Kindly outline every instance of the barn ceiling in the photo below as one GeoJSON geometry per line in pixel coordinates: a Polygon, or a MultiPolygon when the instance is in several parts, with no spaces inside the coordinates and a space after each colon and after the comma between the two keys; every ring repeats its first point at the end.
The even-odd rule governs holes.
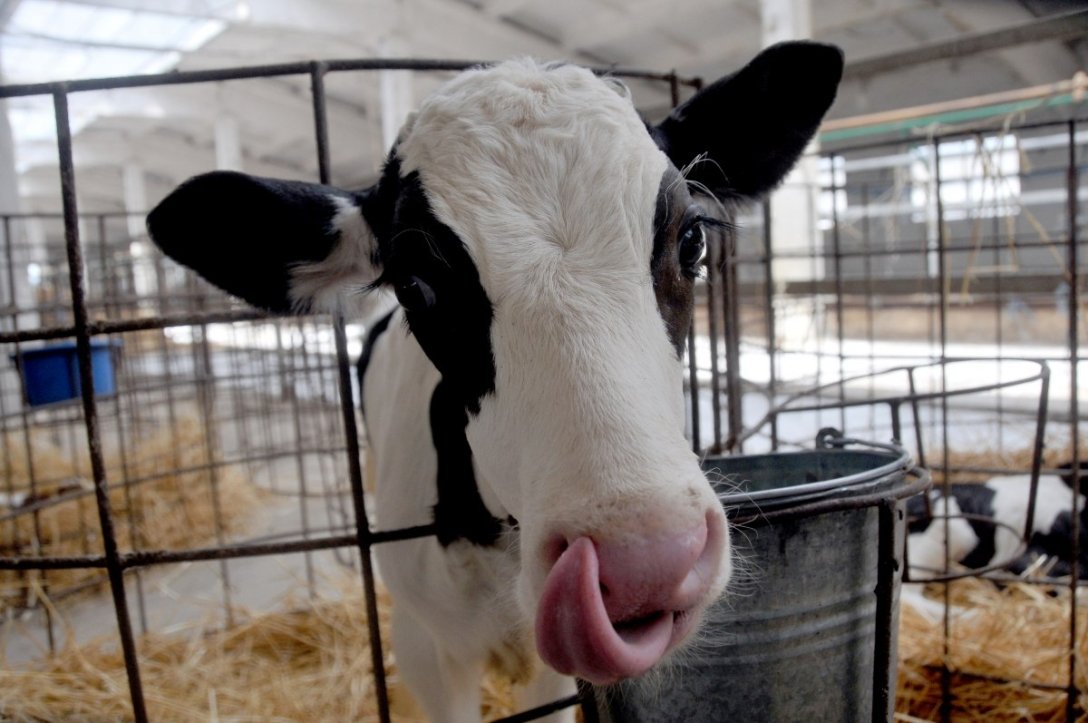
{"type": "MultiPolygon", "coordinates": [[[[663,69],[712,79],[731,71],[760,48],[762,3],[778,0],[89,0],[0,0],[0,68],[5,84],[265,64],[298,60],[369,57],[422,57],[481,60],[527,55],[599,65],[663,69]]],[[[1088,65],[1088,3],[1079,0],[811,0],[813,38],[842,45],[851,64],[833,118],[1066,80],[1088,65]]],[[[315,179],[316,162],[307,78],[299,77],[73,94],[71,102],[81,211],[119,210],[140,200],[153,204],[167,189],[189,175],[222,165],[225,151],[248,172],[315,179]],[[132,178],[142,178],[146,189],[133,193],[132,178]]],[[[383,115],[402,112],[445,76],[359,73],[331,74],[327,80],[334,181],[347,185],[362,183],[374,175],[384,154],[383,115]]],[[[55,141],[50,98],[16,98],[8,102],[23,210],[54,211],[59,207],[55,141]]],[[[665,89],[635,84],[636,101],[651,115],[668,108],[665,89]]]]}

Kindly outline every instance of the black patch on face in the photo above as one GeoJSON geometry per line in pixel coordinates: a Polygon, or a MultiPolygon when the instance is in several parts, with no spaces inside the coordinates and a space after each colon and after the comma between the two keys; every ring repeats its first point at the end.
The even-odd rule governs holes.
{"type": "MultiPolygon", "coordinates": [[[[495,365],[491,341],[492,306],[481,284],[478,271],[463,243],[453,231],[434,216],[417,173],[397,179],[399,190],[392,222],[378,240],[384,267],[379,283],[391,286],[405,310],[408,326],[428,357],[441,373],[451,395],[473,415],[478,414],[483,396],[494,392],[495,365]]],[[[395,161],[389,164],[382,186],[389,180],[389,166],[400,167],[395,161]]]]}
{"type": "Polygon", "coordinates": [[[359,386],[360,406],[365,418],[364,378],[371,359],[376,342],[387,329],[395,312],[395,308],[379,319],[368,329],[361,355],[357,363],[357,377],[359,386]]]}
{"type": "Polygon", "coordinates": [[[478,414],[483,397],[495,391],[495,364],[491,342],[492,306],[481,284],[477,269],[461,239],[434,216],[417,172],[399,177],[399,161],[393,154],[372,197],[375,208],[395,207],[391,218],[371,224],[378,239],[384,269],[379,283],[392,287],[404,309],[408,327],[442,377],[431,398],[429,423],[437,458],[437,502],[433,509],[438,541],[445,547],[461,539],[484,547],[496,544],[505,523],[494,517],[483,503],[475,476],[472,451],[465,434],[470,415],[478,414]]]}
{"type": "Polygon", "coordinates": [[[464,540],[480,546],[494,546],[503,530],[503,523],[492,515],[482,500],[475,477],[472,451],[466,437],[468,414],[457,393],[446,380],[441,380],[433,393],[430,409],[431,433],[438,460],[437,482],[437,504],[433,507],[437,539],[441,545],[446,546],[459,540],[464,540]]]}

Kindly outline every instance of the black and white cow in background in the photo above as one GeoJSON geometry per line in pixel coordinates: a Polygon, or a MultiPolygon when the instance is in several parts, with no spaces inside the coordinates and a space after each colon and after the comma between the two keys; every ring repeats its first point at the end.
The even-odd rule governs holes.
{"type": "Polygon", "coordinates": [[[730,202],[761,196],[781,181],[808,143],[834,98],[844,61],[834,46],[799,41],[769,48],[742,70],[707,87],[656,126],[645,124],[622,85],[577,67],[518,60],[463,73],[426,99],[403,127],[377,184],[360,192],[221,172],[195,177],[177,189],[148,216],[149,233],[167,254],[229,292],[265,309],[302,312],[333,307],[370,286],[391,288],[400,306],[371,331],[363,371],[363,406],[376,472],[376,516],[383,530],[436,522],[438,536],[377,546],[380,573],[394,600],[392,644],[404,679],[434,721],[479,721],[481,673],[492,665],[524,684],[523,705],[544,703],[573,691],[572,675],[603,685],[645,673],[692,638],[708,605],[724,592],[732,570],[729,536],[721,506],[684,437],[681,351],[693,312],[693,291],[712,211],[689,194],[689,184],[730,202]]]}
{"type": "MultiPolygon", "coordinates": [[[[1073,546],[1073,480],[1072,462],[1058,467],[1069,472],[1058,475],[1040,475],[1033,520],[1033,533],[1023,554],[1013,558],[1023,539],[1030,492],[1030,474],[994,477],[983,484],[951,484],[950,489],[951,499],[945,499],[942,487],[936,486],[930,494],[934,519],[926,517],[923,497],[908,499],[909,533],[908,554],[913,576],[922,579],[944,568],[945,559],[943,515],[951,517],[948,534],[951,560],[970,568],[979,568],[1009,560],[1006,570],[1018,574],[1026,570],[1043,557],[1053,561],[1047,573],[1057,577],[1070,575],[1073,546]]],[[[1085,492],[1088,487],[1088,462],[1083,462],[1077,497],[1080,542],[1078,558],[1079,576],[1088,579],[1088,510],[1085,506],[1085,492]]]]}

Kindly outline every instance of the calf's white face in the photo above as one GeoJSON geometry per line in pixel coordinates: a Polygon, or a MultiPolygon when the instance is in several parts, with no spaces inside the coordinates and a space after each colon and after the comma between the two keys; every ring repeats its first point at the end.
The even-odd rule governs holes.
{"type": "Polygon", "coordinates": [[[464,73],[426,100],[402,131],[378,184],[357,194],[315,185],[216,172],[188,181],[149,216],[150,234],[167,253],[232,293],[265,308],[307,310],[359,287],[386,285],[394,289],[414,336],[443,378],[432,398],[429,421],[438,459],[436,520],[439,544],[495,545],[504,526],[516,524],[520,540],[519,605],[534,625],[538,652],[552,668],[602,684],[643,673],[688,637],[706,606],[722,592],[730,575],[728,532],[721,507],[683,436],[680,349],[691,320],[694,281],[706,231],[719,223],[689,194],[685,177],[725,200],[757,196],[777,184],[807,143],[833,98],[843,63],[837,48],[794,42],[770,49],[737,74],[708,87],[655,128],[643,123],[622,88],[579,68],[518,61],[464,73]]]}

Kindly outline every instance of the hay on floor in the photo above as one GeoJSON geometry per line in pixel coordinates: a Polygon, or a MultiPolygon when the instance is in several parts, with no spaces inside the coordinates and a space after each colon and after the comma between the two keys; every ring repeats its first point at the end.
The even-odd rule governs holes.
{"type": "MultiPolygon", "coordinates": [[[[317,600],[302,611],[236,617],[242,622],[225,631],[144,635],[138,641],[141,674],[149,714],[153,720],[190,721],[226,720],[245,721],[378,720],[363,596],[355,592],[334,600],[317,600]]],[[[953,621],[948,663],[953,672],[953,721],[1063,721],[1065,710],[1065,692],[990,679],[1028,680],[1052,686],[1066,685],[1069,608],[1067,593],[1049,594],[1036,586],[1017,584],[1000,589],[985,580],[969,579],[953,583],[952,603],[972,612],[953,621]]],[[[13,720],[129,720],[131,715],[127,678],[115,637],[80,646],[68,645],[36,666],[15,670],[0,668],[0,715],[13,720]]],[[[940,720],[943,627],[904,605],[900,630],[897,720],[940,720]]],[[[384,650],[394,720],[411,723],[424,720],[399,679],[390,649],[384,650]]],[[[484,719],[506,716],[516,710],[509,682],[489,677],[484,686],[484,719]]],[[[389,600],[379,596],[379,611],[383,640],[389,641],[389,600]]],[[[1088,671],[1081,665],[1077,684],[1088,690],[1088,671]]],[[[1088,630],[1088,611],[1078,611],[1080,630],[1088,630]]],[[[1086,648],[1083,636],[1077,652],[1083,658],[1086,648]]]]}
{"type": "MultiPolygon", "coordinates": [[[[182,415],[173,426],[127,442],[125,450],[106,448],[104,459],[117,541],[121,551],[137,549],[174,549],[201,545],[238,532],[258,499],[258,490],[243,478],[236,466],[216,466],[214,489],[205,434],[195,415],[182,415]],[[138,481],[126,487],[123,479],[138,481]]],[[[32,431],[29,459],[23,434],[9,434],[0,440],[0,451],[7,456],[0,468],[0,491],[5,493],[5,504],[0,506],[0,557],[101,555],[103,551],[98,512],[94,496],[85,492],[93,488],[90,460],[85,448],[72,452],[52,442],[46,432],[32,431]],[[17,500],[35,493],[26,503],[17,500]],[[31,469],[36,483],[31,487],[31,469]]],[[[55,597],[104,581],[105,572],[93,568],[42,572],[0,570],[0,609],[36,604],[40,589],[55,597]]]]}
{"type": "MultiPolygon", "coordinates": [[[[952,719],[958,721],[1064,721],[1069,667],[1069,636],[1071,608],[1068,589],[1019,583],[1000,588],[985,579],[969,578],[951,583],[950,594],[953,607],[947,664],[952,673],[952,719]],[[1015,681],[1028,681],[1059,689],[1038,688],[1015,681]]],[[[906,604],[901,610],[897,710],[902,720],[940,720],[942,660],[944,648],[944,621],[931,621],[906,604]]],[[[1088,648],[1088,609],[1078,606],[1077,679],[1082,709],[1088,706],[1088,674],[1086,668],[1088,648]]]]}
{"type": "MultiPolygon", "coordinates": [[[[189,721],[378,721],[364,601],[359,592],[334,600],[316,600],[305,611],[272,613],[250,617],[228,630],[204,634],[148,634],[138,639],[140,670],[149,715],[152,720],[189,721]]],[[[131,705],[123,659],[113,638],[81,646],[69,645],[33,668],[0,671],[0,718],[15,720],[131,720],[131,705]]],[[[412,723],[425,721],[401,683],[389,649],[384,652],[394,720],[412,723]]],[[[514,713],[510,684],[490,677],[484,685],[485,720],[514,713]]],[[[383,641],[389,641],[389,600],[384,594],[379,596],[379,617],[383,641]]]]}

